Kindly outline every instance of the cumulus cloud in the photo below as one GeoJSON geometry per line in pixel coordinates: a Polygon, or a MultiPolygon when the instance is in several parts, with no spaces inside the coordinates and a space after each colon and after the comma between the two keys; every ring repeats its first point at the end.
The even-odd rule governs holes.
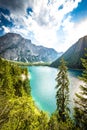
{"type": "Polygon", "coordinates": [[[68,45],[68,47],[69,47],[77,41],[78,41],[78,39],[86,35],[87,35],[87,19],[83,19],[83,21],[81,21],[77,24],[67,21],[67,24],[68,26],[65,25],[64,30],[66,33],[66,38],[64,42],[66,42],[64,43],[68,45]]]}
{"type": "Polygon", "coordinates": [[[37,1],[36,4],[34,2],[33,10],[34,14],[33,12],[33,17],[37,22],[38,23],[41,25],[45,26],[47,25],[49,27],[54,27],[52,26],[60,27],[61,24],[64,19],[65,15],[66,15],[72,11],[77,7],[79,2],[81,2],[81,0],[74,0],[76,1],[71,0],[65,1],[67,0],[56,1],[58,0],[50,0],[48,5],[48,0],[39,0],[39,2],[36,0],[37,1]],[[62,5],[63,8],[61,9],[58,8],[62,5]]]}
{"type": "Polygon", "coordinates": [[[32,40],[35,44],[41,45],[41,44],[48,47],[52,47],[59,51],[64,51],[74,43],[79,38],[87,33],[86,31],[82,31],[84,27],[84,23],[79,22],[78,26],[73,22],[71,20],[71,14],[70,14],[74,9],[78,7],[79,2],[81,2],[81,0],[60,0],[62,1],[56,0],[0,0],[0,6],[1,6],[10,10],[10,16],[13,20],[14,22],[14,26],[9,30],[9,28],[5,28],[4,26],[5,33],[7,29],[7,31],[9,31],[18,33],[27,38],[32,40]],[[30,7],[33,11],[30,16],[27,14],[26,9],[30,7]],[[81,33],[79,33],[80,31],[81,29],[81,33]],[[19,18],[18,16],[19,14],[19,18]]]}
{"type": "Polygon", "coordinates": [[[3,26],[2,27],[4,31],[4,33],[9,33],[10,31],[11,30],[7,27],[3,26]]]}
{"type": "Polygon", "coordinates": [[[29,7],[33,7],[33,4],[34,0],[0,0],[0,7],[7,8],[8,9],[12,12],[16,14],[22,14],[23,12],[23,15],[26,11],[26,8],[29,7]]]}

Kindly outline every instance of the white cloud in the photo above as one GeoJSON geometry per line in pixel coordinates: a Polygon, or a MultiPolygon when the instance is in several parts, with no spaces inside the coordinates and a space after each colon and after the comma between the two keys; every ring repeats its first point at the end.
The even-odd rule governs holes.
{"type": "Polygon", "coordinates": [[[51,27],[52,29],[53,25],[55,27],[60,27],[61,24],[64,19],[65,15],[69,13],[75,9],[78,5],[79,2],[81,2],[81,0],[74,0],[76,1],[71,0],[65,1],[67,0],[56,1],[58,0],[50,0],[50,3],[48,4],[47,5],[48,1],[49,0],[39,0],[39,2],[36,0],[34,1],[36,1],[33,7],[33,11],[34,11],[33,15],[33,19],[39,24],[44,26],[51,27]],[[63,8],[59,10],[58,9],[62,4],[63,8]]]}
{"type": "MultiPolygon", "coordinates": [[[[78,3],[82,1],[80,0],[67,0],[69,1],[64,0],[58,1],[60,0],[50,0],[49,4],[48,1],[49,0],[28,0],[28,6],[32,7],[33,8],[33,12],[30,17],[25,14],[17,16],[12,12],[10,17],[14,19],[14,27],[10,29],[11,32],[15,32],[20,34],[25,37],[32,40],[34,44],[42,45],[45,46],[54,48],[59,51],[64,51],[66,50],[81,37],[87,34],[86,23],[87,21],[80,22],[78,25],[71,21],[71,17],[70,13],[76,8],[78,7],[78,3]],[[58,9],[60,8],[61,5],[62,7],[62,9],[58,9]],[[65,16],[68,14],[68,15],[66,18],[65,16]]],[[[7,29],[8,32],[10,30],[7,28],[4,28],[4,30],[7,29]]],[[[25,8],[27,7],[26,5],[25,8]]]]}
{"type": "Polygon", "coordinates": [[[86,19],[82,19],[84,20],[82,21],[75,26],[75,31],[76,29],[75,36],[77,35],[79,38],[84,36],[87,35],[87,17],[86,19]]]}
{"type": "Polygon", "coordinates": [[[74,23],[70,21],[70,18],[69,18],[65,21],[64,21],[63,25],[64,23],[63,28],[64,26],[63,30],[64,36],[64,40],[60,46],[60,50],[62,50],[64,47],[64,50],[67,50],[71,45],[75,43],[82,37],[86,35],[87,35],[87,19],[83,19],[83,21],[81,21],[78,23],[74,23]]]}
{"type": "Polygon", "coordinates": [[[3,30],[4,28],[4,33],[9,33],[10,31],[10,29],[8,27],[2,26],[3,30]]]}

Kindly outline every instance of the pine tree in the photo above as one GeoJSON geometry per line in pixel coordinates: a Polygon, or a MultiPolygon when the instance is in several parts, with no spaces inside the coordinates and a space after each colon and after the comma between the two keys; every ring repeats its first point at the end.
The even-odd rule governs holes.
{"type": "Polygon", "coordinates": [[[75,119],[76,127],[80,128],[82,130],[87,130],[87,58],[85,59],[81,59],[82,63],[82,64],[85,69],[83,72],[82,77],[79,78],[83,81],[84,84],[80,86],[80,92],[78,93],[76,93],[75,106],[74,111],[75,109],[75,116],[74,114],[75,119]]]}
{"type": "Polygon", "coordinates": [[[67,73],[67,69],[66,64],[63,58],[60,62],[61,62],[61,66],[59,67],[59,71],[57,75],[56,82],[57,80],[56,90],[57,88],[56,96],[56,98],[57,110],[61,121],[62,120],[63,122],[66,121],[66,117],[68,114],[67,115],[69,108],[68,109],[69,97],[69,89],[68,85],[69,87],[69,82],[67,73]]]}

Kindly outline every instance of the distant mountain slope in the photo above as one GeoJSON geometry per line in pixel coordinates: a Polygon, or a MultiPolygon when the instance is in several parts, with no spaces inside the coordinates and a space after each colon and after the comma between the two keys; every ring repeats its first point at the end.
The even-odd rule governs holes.
{"type": "Polygon", "coordinates": [[[41,61],[46,62],[50,62],[58,58],[61,54],[62,53],[59,53],[53,49],[52,48],[48,48],[41,46],[37,46],[31,43],[31,40],[25,39],[18,34],[10,33],[9,33],[1,37],[0,38],[0,56],[9,60],[12,60],[26,62],[36,62],[41,61]]]}
{"type": "Polygon", "coordinates": [[[80,69],[82,68],[81,59],[82,58],[86,57],[85,56],[84,53],[85,55],[85,48],[87,48],[87,36],[81,38],[73,45],[59,58],[50,65],[53,67],[58,67],[60,64],[60,59],[63,58],[64,58],[64,59],[67,63],[67,65],[69,68],[80,69]]]}

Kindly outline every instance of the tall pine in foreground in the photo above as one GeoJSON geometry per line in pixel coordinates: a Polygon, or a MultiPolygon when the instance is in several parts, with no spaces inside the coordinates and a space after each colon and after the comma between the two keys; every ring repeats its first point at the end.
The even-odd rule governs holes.
{"type": "Polygon", "coordinates": [[[80,91],[78,95],[76,92],[75,106],[74,111],[75,109],[75,116],[74,114],[76,126],[77,127],[81,130],[87,130],[87,56],[86,54],[86,59],[80,59],[82,60],[82,64],[84,68],[85,68],[83,72],[82,77],[79,78],[83,81],[84,85],[81,85],[80,87],[80,91]]]}
{"type": "Polygon", "coordinates": [[[60,120],[61,121],[65,122],[67,117],[69,108],[68,109],[69,97],[69,89],[68,85],[69,87],[69,82],[67,73],[67,69],[66,64],[63,58],[60,62],[61,62],[61,66],[59,67],[59,71],[56,78],[57,83],[56,88],[57,90],[56,95],[56,99],[57,103],[56,101],[57,106],[58,116],[60,120]]]}

